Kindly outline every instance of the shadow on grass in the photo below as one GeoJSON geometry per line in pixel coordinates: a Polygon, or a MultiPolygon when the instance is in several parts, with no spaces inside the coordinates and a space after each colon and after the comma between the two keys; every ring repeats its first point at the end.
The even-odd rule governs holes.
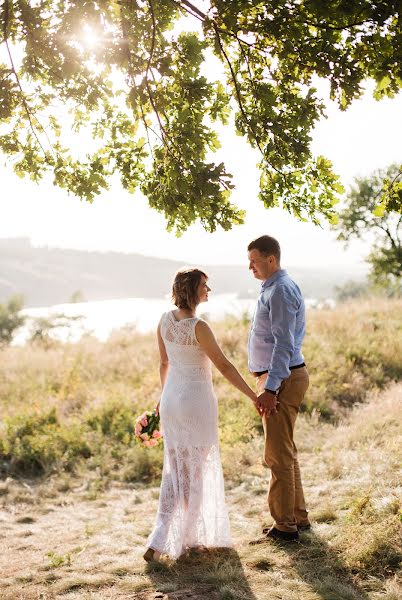
{"type": "Polygon", "coordinates": [[[301,544],[282,544],[283,549],[287,552],[291,559],[293,565],[302,580],[309,584],[322,600],[369,600],[369,596],[359,584],[352,571],[346,567],[337,553],[321,538],[312,531],[301,534],[301,544]]]}
{"type": "Polygon", "coordinates": [[[234,550],[226,548],[219,549],[191,550],[175,562],[151,563],[147,565],[146,572],[153,582],[155,590],[165,593],[170,600],[181,600],[186,598],[193,600],[258,600],[249,587],[238,553],[234,550]]]}

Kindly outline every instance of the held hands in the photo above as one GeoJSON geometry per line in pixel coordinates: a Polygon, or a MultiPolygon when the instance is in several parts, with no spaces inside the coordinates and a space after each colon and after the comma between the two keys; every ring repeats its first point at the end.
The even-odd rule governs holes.
{"type": "Polygon", "coordinates": [[[256,409],[258,414],[262,417],[265,412],[265,410],[263,406],[259,401],[259,399],[255,393],[254,393],[252,398],[251,398],[254,405],[256,409]]]}
{"type": "Polygon", "coordinates": [[[279,404],[276,394],[274,394],[268,391],[264,391],[257,397],[257,401],[264,411],[260,414],[266,414],[267,416],[272,415],[277,413],[279,404]]]}

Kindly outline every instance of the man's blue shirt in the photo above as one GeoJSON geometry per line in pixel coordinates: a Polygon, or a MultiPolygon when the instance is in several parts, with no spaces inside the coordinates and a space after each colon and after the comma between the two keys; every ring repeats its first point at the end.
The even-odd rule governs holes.
{"type": "Polygon", "coordinates": [[[265,385],[265,389],[278,390],[283,380],[289,377],[290,371],[289,367],[303,363],[304,359],[301,348],[305,332],[305,307],[303,298],[300,290],[296,283],[290,278],[285,270],[281,269],[262,283],[260,295],[258,299],[249,336],[248,349],[249,369],[253,372],[269,371],[265,385]]]}

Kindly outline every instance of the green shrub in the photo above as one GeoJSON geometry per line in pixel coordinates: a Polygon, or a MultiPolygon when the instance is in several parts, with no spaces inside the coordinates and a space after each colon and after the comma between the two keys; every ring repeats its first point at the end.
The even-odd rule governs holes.
{"type": "Polygon", "coordinates": [[[22,415],[5,421],[5,433],[0,443],[0,459],[3,464],[1,469],[11,474],[38,475],[46,474],[55,469],[70,469],[79,458],[88,458],[91,454],[91,449],[86,441],[82,426],[78,424],[69,424],[69,426],[62,426],[59,422],[54,409],[44,415],[22,415]]]}
{"type": "MultiPolygon", "coordinates": [[[[0,349],[0,410],[2,415],[8,415],[0,424],[0,471],[7,474],[45,474],[57,469],[72,469],[84,459],[86,467],[107,477],[130,481],[153,481],[161,473],[162,449],[143,449],[136,443],[134,434],[135,418],[140,412],[155,405],[160,396],[157,363],[157,345],[153,335],[142,335],[137,333],[117,332],[105,343],[88,337],[75,344],[61,344],[47,349],[40,346],[8,347],[0,349]]],[[[304,351],[310,374],[310,385],[303,408],[334,421],[356,403],[364,401],[372,391],[383,387],[392,380],[402,378],[402,347],[399,341],[402,330],[402,301],[378,301],[341,304],[334,310],[310,311],[307,318],[308,330],[304,346],[304,351]]],[[[236,480],[236,461],[241,465],[260,463],[261,421],[250,403],[214,369],[214,384],[219,403],[220,443],[225,474],[236,480]]],[[[213,326],[219,341],[227,354],[253,387],[254,381],[247,370],[247,337],[250,324],[245,321],[230,319],[213,326]]],[[[373,440],[376,434],[370,430],[368,434],[373,440]]]]}
{"type": "Polygon", "coordinates": [[[15,331],[25,323],[25,319],[20,312],[23,307],[23,300],[22,296],[16,295],[9,299],[7,303],[3,304],[0,304],[0,344],[8,344],[12,341],[15,331]]]}
{"type": "Polygon", "coordinates": [[[162,446],[150,448],[143,448],[137,445],[129,448],[125,455],[121,475],[122,480],[128,482],[136,482],[140,481],[148,483],[153,482],[159,482],[162,471],[163,457],[163,450],[162,446]]]}
{"type": "Polygon", "coordinates": [[[80,422],[73,418],[61,423],[55,409],[42,414],[28,415],[24,414],[13,418],[6,419],[0,432],[0,471],[5,474],[39,476],[46,475],[57,470],[69,471],[85,459],[89,468],[96,471],[101,478],[116,478],[131,482],[138,481],[147,482],[156,481],[161,476],[163,447],[148,449],[142,448],[135,440],[134,432],[135,414],[131,407],[114,404],[106,404],[95,410],[80,422]]]}
{"type": "Polygon", "coordinates": [[[132,407],[127,406],[115,403],[111,403],[105,405],[90,413],[86,419],[86,423],[90,429],[99,432],[104,436],[109,437],[126,445],[131,443],[134,438],[134,431],[136,414],[132,407]]]}

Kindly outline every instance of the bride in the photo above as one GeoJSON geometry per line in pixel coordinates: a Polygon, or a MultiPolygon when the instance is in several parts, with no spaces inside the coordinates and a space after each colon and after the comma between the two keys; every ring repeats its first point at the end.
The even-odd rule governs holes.
{"type": "Polygon", "coordinates": [[[208,300],[209,287],[206,274],[198,269],[192,268],[179,271],[175,276],[172,293],[173,301],[177,309],[163,314],[157,330],[160,359],[160,373],[162,388],[160,407],[161,426],[164,438],[164,459],[159,504],[155,526],[147,542],[147,549],[144,555],[145,561],[158,560],[160,554],[166,554],[175,560],[188,548],[200,546],[207,547],[232,547],[227,509],[225,503],[223,477],[218,444],[218,409],[212,383],[211,361],[228,381],[251,399],[260,415],[262,409],[255,394],[221,350],[208,324],[195,316],[197,305],[208,300]]]}

